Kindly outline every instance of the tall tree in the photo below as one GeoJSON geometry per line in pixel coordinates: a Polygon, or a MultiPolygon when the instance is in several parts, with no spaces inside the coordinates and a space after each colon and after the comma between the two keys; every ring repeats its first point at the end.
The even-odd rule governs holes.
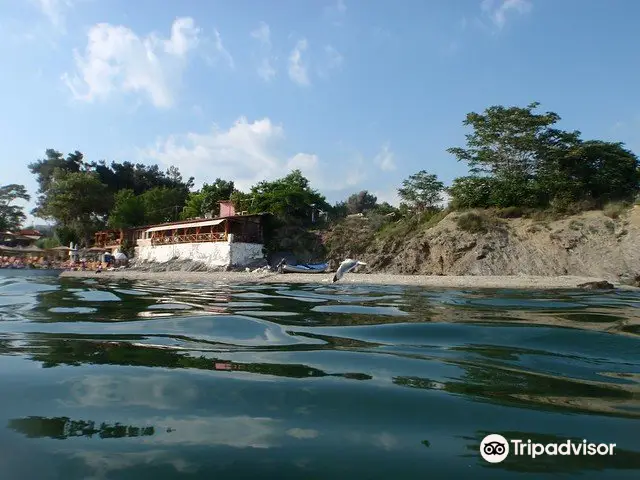
{"type": "Polygon", "coordinates": [[[92,232],[103,224],[112,200],[105,185],[101,183],[97,174],[93,172],[71,172],[61,169],[55,169],[51,177],[49,185],[36,212],[39,217],[54,220],[58,223],[71,228],[76,232],[80,240],[84,241],[85,245],[89,244],[92,232]]]}
{"type": "Polygon", "coordinates": [[[114,205],[109,215],[108,223],[109,227],[116,229],[123,229],[146,224],[145,207],[142,196],[136,196],[132,189],[124,189],[117,192],[114,197],[114,205]]]}
{"type": "Polygon", "coordinates": [[[301,170],[295,169],[284,177],[271,181],[262,181],[253,186],[249,194],[234,193],[234,203],[239,202],[241,210],[246,210],[252,213],[259,213],[263,212],[270,213],[282,220],[306,222],[311,220],[311,216],[313,208],[328,211],[330,207],[324,196],[310,186],[308,179],[302,175],[301,170]]]}
{"type": "Polygon", "coordinates": [[[377,205],[377,197],[366,190],[364,190],[357,193],[350,195],[346,201],[346,208],[348,213],[351,214],[363,213],[363,212],[374,209],[377,205]]]}
{"type": "Polygon", "coordinates": [[[59,170],[67,172],[78,172],[85,167],[83,154],[78,151],[68,154],[66,159],[62,153],[53,149],[47,149],[45,152],[45,158],[32,163],[28,165],[29,171],[36,176],[36,179],[39,186],[37,193],[39,195],[36,208],[34,209],[34,213],[40,206],[49,187],[53,177],[54,171],[59,170]]]}
{"type": "Polygon", "coordinates": [[[211,184],[204,183],[202,187],[199,191],[190,193],[184,209],[181,217],[185,219],[205,216],[209,214],[217,217],[220,213],[220,207],[219,202],[223,200],[229,200],[234,190],[234,182],[218,178],[211,184]]]}
{"type": "Polygon", "coordinates": [[[539,176],[539,180],[550,193],[550,197],[561,196],[574,200],[586,198],[597,200],[601,202],[632,199],[640,190],[640,161],[636,155],[619,143],[592,140],[582,142],[561,155],[550,156],[539,176]]]}
{"type": "Polygon", "coordinates": [[[23,207],[11,204],[17,200],[30,201],[30,196],[23,185],[13,184],[0,186],[0,232],[18,230],[26,218],[23,207]]]}
{"type": "Polygon", "coordinates": [[[579,142],[580,131],[566,132],[552,127],[561,119],[555,112],[533,113],[540,103],[534,102],[523,108],[518,107],[491,106],[482,113],[470,112],[462,125],[473,128],[473,132],[466,135],[467,148],[457,147],[446,149],[460,161],[467,161],[473,174],[486,173],[505,176],[514,175],[524,176],[536,174],[542,160],[558,149],[565,150],[574,146],[579,142]]]}
{"type": "Polygon", "coordinates": [[[185,202],[185,192],[180,188],[172,188],[164,187],[155,187],[147,191],[140,196],[144,206],[145,216],[145,223],[149,224],[162,223],[178,220],[181,211],[183,210],[185,202]]]}
{"type": "Polygon", "coordinates": [[[443,182],[439,181],[435,174],[428,174],[425,170],[421,170],[404,180],[401,188],[398,189],[398,193],[401,199],[412,208],[418,211],[423,211],[426,209],[436,208],[443,199],[442,195],[445,189],[443,182]]]}

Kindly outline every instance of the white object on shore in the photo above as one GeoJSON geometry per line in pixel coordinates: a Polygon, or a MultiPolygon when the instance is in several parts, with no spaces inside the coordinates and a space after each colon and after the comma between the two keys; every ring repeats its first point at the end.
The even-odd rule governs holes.
{"type": "Polygon", "coordinates": [[[332,281],[335,282],[342,278],[345,274],[355,269],[358,266],[365,265],[367,263],[348,258],[343,261],[336,272],[334,276],[332,281]]]}

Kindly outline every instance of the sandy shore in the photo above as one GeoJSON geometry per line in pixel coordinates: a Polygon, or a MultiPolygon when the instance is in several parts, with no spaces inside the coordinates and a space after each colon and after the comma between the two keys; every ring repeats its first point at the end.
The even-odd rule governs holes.
{"type": "MultiPolygon", "coordinates": [[[[567,276],[548,277],[536,276],[435,276],[350,273],[337,283],[344,284],[397,285],[422,286],[440,288],[503,288],[526,289],[574,289],[581,283],[604,280],[600,278],[567,276]]],[[[285,273],[215,272],[181,272],[177,271],[161,272],[147,272],[131,270],[119,270],[115,271],[104,271],[98,274],[92,271],[66,271],[61,273],[60,277],[103,278],[133,280],[182,282],[189,283],[224,283],[228,284],[255,283],[271,283],[322,284],[331,283],[333,273],[311,274],[285,273]]],[[[633,288],[611,282],[618,288],[633,288]]]]}

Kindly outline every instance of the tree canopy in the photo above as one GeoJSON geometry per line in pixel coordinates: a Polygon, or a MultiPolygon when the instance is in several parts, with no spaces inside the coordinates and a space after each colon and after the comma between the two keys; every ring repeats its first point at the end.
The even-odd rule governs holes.
{"type": "Polygon", "coordinates": [[[178,219],[193,186],[193,176],[185,181],[178,168],[173,166],[162,172],[158,165],[135,164],[128,162],[108,164],[104,161],[87,162],[81,152],[76,151],[65,156],[60,152],[53,149],[47,149],[44,158],[30,164],[28,168],[36,177],[38,184],[38,198],[33,213],[42,218],[55,221],[65,240],[71,238],[87,241],[93,231],[108,225],[116,229],[142,224],[159,223],[178,219]]]}
{"type": "Polygon", "coordinates": [[[375,209],[377,205],[377,197],[366,190],[362,190],[349,196],[345,202],[345,206],[347,214],[354,214],[363,213],[367,211],[375,209]]]}
{"type": "Polygon", "coordinates": [[[0,187],[0,232],[9,231],[13,231],[19,229],[26,218],[23,207],[11,204],[17,200],[30,201],[30,196],[23,185],[13,184],[9,184],[0,187]]]}
{"type": "Polygon", "coordinates": [[[303,223],[310,222],[313,208],[327,211],[331,208],[322,194],[311,188],[308,179],[302,175],[301,171],[296,169],[284,177],[271,181],[261,181],[251,187],[250,192],[246,193],[235,190],[231,197],[236,210],[245,211],[252,213],[271,213],[277,218],[284,221],[297,221],[303,223]]]}
{"type": "Polygon", "coordinates": [[[190,193],[181,216],[185,219],[197,217],[203,217],[210,213],[213,217],[219,215],[220,211],[219,201],[225,200],[229,200],[234,190],[234,182],[218,178],[211,184],[204,183],[201,189],[198,191],[190,193]]]}
{"type": "Polygon", "coordinates": [[[453,205],[459,207],[500,207],[515,206],[540,207],[589,200],[601,204],[608,201],[627,200],[633,197],[640,189],[639,164],[638,157],[621,144],[596,140],[581,140],[579,131],[565,131],[554,126],[562,119],[555,112],[534,113],[540,103],[534,102],[525,107],[491,106],[481,114],[473,112],[468,114],[463,125],[472,127],[473,131],[466,135],[466,148],[456,147],[446,150],[459,160],[469,163],[471,176],[456,179],[449,189],[453,205]]]}
{"type": "Polygon", "coordinates": [[[94,229],[103,223],[109,210],[110,204],[106,186],[100,180],[96,173],[84,171],[70,172],[56,167],[51,176],[48,187],[43,196],[37,211],[38,216],[45,219],[53,220],[58,223],[72,228],[77,234],[79,238],[87,242],[94,229]]]}
{"type": "Polygon", "coordinates": [[[437,207],[443,199],[442,195],[445,189],[444,183],[438,180],[436,175],[427,173],[424,169],[410,176],[402,182],[402,187],[398,188],[398,193],[403,202],[412,208],[418,211],[424,211],[424,210],[437,207]]]}

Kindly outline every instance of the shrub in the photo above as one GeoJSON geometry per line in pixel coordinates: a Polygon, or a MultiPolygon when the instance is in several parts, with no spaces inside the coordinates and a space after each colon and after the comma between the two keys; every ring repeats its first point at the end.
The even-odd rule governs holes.
{"type": "Polygon", "coordinates": [[[574,230],[580,230],[583,225],[583,223],[575,220],[572,220],[569,224],[569,229],[574,230]]]}
{"type": "Polygon", "coordinates": [[[459,216],[456,220],[458,227],[463,230],[471,233],[475,233],[486,232],[488,224],[488,220],[486,216],[477,212],[466,212],[459,216]]]}
{"type": "Polygon", "coordinates": [[[629,205],[623,202],[613,202],[608,204],[604,206],[603,211],[604,215],[610,218],[615,219],[619,218],[629,207],[629,205]]]}
{"type": "Polygon", "coordinates": [[[521,207],[513,206],[511,207],[502,208],[495,210],[495,215],[500,218],[518,218],[524,216],[527,211],[521,207]]]}

